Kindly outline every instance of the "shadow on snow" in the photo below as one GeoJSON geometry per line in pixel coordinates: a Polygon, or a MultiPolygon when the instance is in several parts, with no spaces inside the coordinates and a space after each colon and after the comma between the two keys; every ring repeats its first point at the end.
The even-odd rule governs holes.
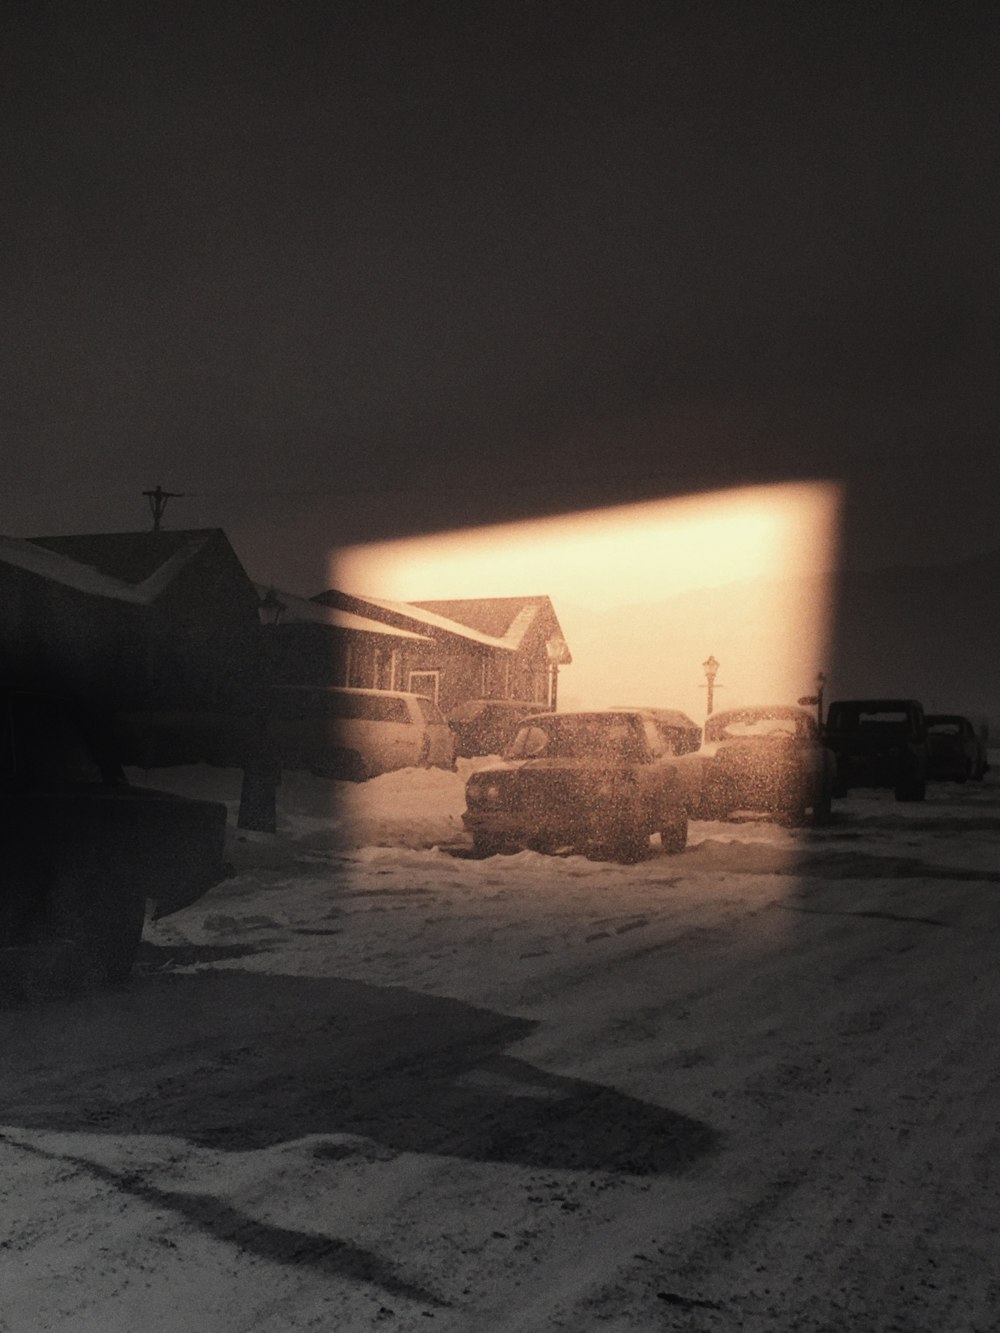
{"type": "Polygon", "coordinates": [[[0,1041],[6,1053],[2,1119],[9,1125],[65,1131],[171,1135],[214,1149],[247,1150],[321,1133],[357,1135],[401,1152],[432,1153],[539,1167],[646,1174],[677,1171],[716,1146],[710,1126],[602,1085],[546,1073],[504,1052],[538,1025],[446,998],[348,980],[275,976],[235,970],[195,975],[149,974],[126,989],[0,1012],[0,1041]]]}

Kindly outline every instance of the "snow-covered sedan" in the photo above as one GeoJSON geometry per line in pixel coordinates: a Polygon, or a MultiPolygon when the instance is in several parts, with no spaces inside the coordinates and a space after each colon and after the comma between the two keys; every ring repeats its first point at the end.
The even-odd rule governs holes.
{"type": "Polygon", "coordinates": [[[527,848],[551,852],[570,850],[608,855],[626,863],[639,860],[648,852],[650,835],[658,832],[666,852],[682,852],[687,842],[688,817],[679,779],[667,748],[652,720],[639,711],[612,710],[545,714],[525,719],[499,764],[473,772],[467,782],[464,821],[477,855],[527,848]]]}
{"type": "Polygon", "coordinates": [[[789,704],[736,708],[711,715],[704,726],[704,743],[699,753],[701,791],[698,812],[702,819],[725,819],[737,811],[761,812],[800,822],[811,809],[815,824],[828,821],[837,769],[835,754],[824,746],[816,719],[806,710],[789,704]]]}
{"type": "Polygon", "coordinates": [[[951,714],[928,714],[926,718],[929,749],[928,776],[933,779],[964,782],[969,779],[980,780],[989,769],[985,740],[976,731],[971,721],[964,716],[951,714]]]}

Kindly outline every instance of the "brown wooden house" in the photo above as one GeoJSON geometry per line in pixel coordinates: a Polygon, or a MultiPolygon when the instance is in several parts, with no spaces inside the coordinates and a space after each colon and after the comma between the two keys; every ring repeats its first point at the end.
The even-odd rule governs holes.
{"type": "Polygon", "coordinates": [[[387,689],[400,688],[401,664],[409,648],[432,642],[427,636],[393,626],[353,612],[318,603],[263,584],[257,584],[262,616],[274,620],[264,631],[271,682],[277,685],[346,686],[387,689]],[[270,607],[270,617],[263,608],[270,607]]]}
{"type": "Polygon", "coordinates": [[[407,690],[432,696],[446,713],[459,704],[475,698],[507,698],[546,703],[552,698],[553,670],[572,661],[550,599],[545,596],[450,600],[404,603],[328,590],[312,600],[318,604],[358,615],[421,636],[419,641],[399,644],[391,665],[379,681],[382,687],[407,690]]]}

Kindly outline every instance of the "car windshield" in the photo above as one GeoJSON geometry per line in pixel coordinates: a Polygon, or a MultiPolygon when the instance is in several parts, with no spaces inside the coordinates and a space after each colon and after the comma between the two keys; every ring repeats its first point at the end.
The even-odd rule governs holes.
{"type": "Polygon", "coordinates": [[[903,708],[866,708],[857,706],[831,709],[829,724],[831,729],[848,731],[857,730],[875,733],[892,733],[907,731],[909,724],[909,713],[903,708]]]}
{"type": "Polygon", "coordinates": [[[929,723],[928,730],[931,734],[938,735],[959,735],[961,731],[961,725],[956,721],[943,721],[929,723]]]}
{"type": "Polygon", "coordinates": [[[799,730],[796,717],[774,716],[764,713],[747,713],[735,715],[721,715],[715,719],[710,718],[705,727],[706,740],[717,741],[733,739],[770,739],[797,735],[799,730]]]}
{"type": "Polygon", "coordinates": [[[645,758],[645,749],[641,732],[635,722],[627,716],[566,716],[541,719],[521,726],[504,756],[510,760],[541,757],[591,760],[601,762],[636,762],[645,758]]]}

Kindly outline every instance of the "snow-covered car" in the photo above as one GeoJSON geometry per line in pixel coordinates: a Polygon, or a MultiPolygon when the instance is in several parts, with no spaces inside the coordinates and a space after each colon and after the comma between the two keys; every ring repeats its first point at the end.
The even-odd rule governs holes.
{"type": "Polygon", "coordinates": [[[790,705],[767,705],[732,709],[712,714],[705,723],[703,746],[699,752],[701,764],[701,787],[698,811],[700,818],[725,819],[737,811],[762,812],[800,822],[811,809],[815,824],[829,820],[837,765],[833,753],[823,745],[817,720],[803,708],[790,705]]]}
{"type": "Polygon", "coordinates": [[[416,693],[342,687],[280,686],[273,689],[268,728],[277,761],[284,768],[308,770],[319,775],[357,782],[409,766],[455,768],[454,735],[434,700],[416,693]]]}
{"type": "Polygon", "coordinates": [[[224,860],[226,805],[129,785],[119,764],[109,732],[98,719],[69,700],[30,690],[4,689],[0,691],[0,841],[5,869],[0,884],[0,950],[68,943],[81,957],[87,972],[105,980],[124,980],[132,969],[150,899],[155,919],[172,913],[196,901],[230,872],[224,860]]]}
{"type": "Polygon", "coordinates": [[[702,743],[702,727],[680,710],[643,705],[634,707],[633,711],[641,712],[652,719],[659,733],[672,754],[679,756],[697,751],[702,743]]]}
{"type": "Polygon", "coordinates": [[[928,714],[926,718],[929,752],[928,776],[933,779],[964,782],[969,779],[980,780],[989,769],[985,741],[976,731],[971,721],[964,716],[951,714],[928,714]]]}
{"type": "Polygon", "coordinates": [[[658,832],[666,852],[682,852],[687,842],[688,818],[678,779],[665,746],[651,719],[636,711],[611,710],[541,714],[525,720],[499,763],[472,773],[467,782],[463,823],[472,836],[475,854],[484,856],[521,847],[550,852],[566,850],[606,854],[624,862],[636,862],[648,851],[650,835],[658,832]]]}
{"type": "Polygon", "coordinates": [[[873,698],[833,701],[829,706],[824,734],[825,743],[836,754],[837,768],[834,796],[845,796],[852,787],[892,787],[897,801],[922,801],[925,797],[930,754],[925,714],[920,701],[906,698],[873,698]]]}
{"type": "Polygon", "coordinates": [[[527,716],[549,711],[549,705],[520,700],[480,698],[465,701],[455,706],[448,714],[448,721],[454,733],[456,754],[460,757],[500,754],[505,750],[516,733],[522,719],[527,716]]]}

